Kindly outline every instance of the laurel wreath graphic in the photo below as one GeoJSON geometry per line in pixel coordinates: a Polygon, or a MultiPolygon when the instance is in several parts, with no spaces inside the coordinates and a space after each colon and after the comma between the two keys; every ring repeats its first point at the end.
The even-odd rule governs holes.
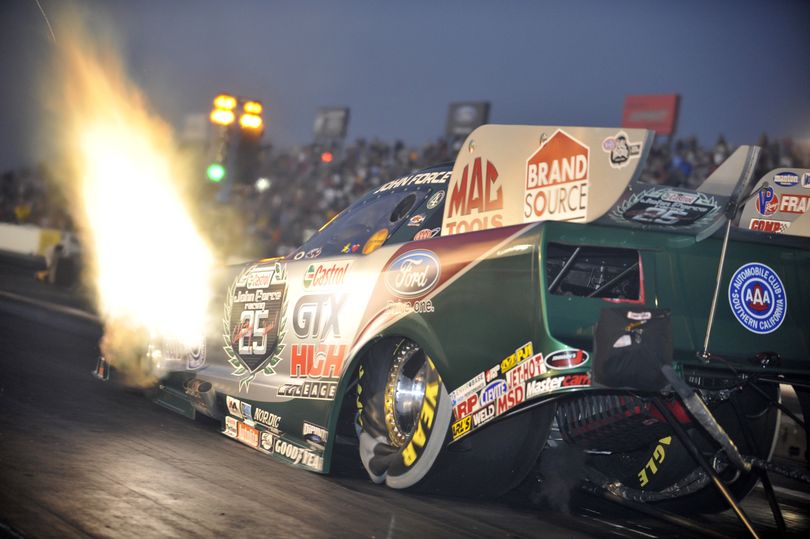
{"type": "MultiPolygon", "coordinates": [[[[609,215],[614,221],[621,222],[627,222],[624,215],[627,211],[644,197],[647,197],[660,199],[669,190],[669,188],[655,188],[647,189],[638,193],[634,193],[623,201],[612,210],[609,215]]],[[[699,197],[691,204],[712,205],[712,209],[688,226],[693,227],[701,226],[703,222],[712,220],[721,209],[715,198],[702,193],[695,193],[699,197]]]]}
{"type": "MultiPolygon", "coordinates": [[[[281,354],[286,347],[284,340],[286,334],[287,292],[286,286],[283,292],[281,306],[281,315],[277,340],[277,344],[272,356],[267,360],[264,367],[253,372],[250,371],[234,350],[231,341],[231,332],[230,323],[236,286],[242,279],[257,266],[253,265],[243,270],[232,283],[229,287],[224,307],[222,324],[224,344],[223,348],[230,364],[235,370],[230,374],[239,378],[239,392],[243,391],[248,392],[251,383],[259,373],[269,376],[275,374],[275,367],[281,360],[281,354]]],[[[286,282],[286,267],[276,263],[271,281],[286,282]]]]}

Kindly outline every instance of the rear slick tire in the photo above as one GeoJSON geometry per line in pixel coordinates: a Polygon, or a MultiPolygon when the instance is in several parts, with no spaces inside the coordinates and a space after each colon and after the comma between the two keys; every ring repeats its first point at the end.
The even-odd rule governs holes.
{"type": "Polygon", "coordinates": [[[420,347],[407,339],[391,339],[375,344],[360,367],[358,386],[358,417],[357,428],[360,458],[372,481],[385,484],[393,489],[405,489],[417,485],[428,474],[444,446],[452,414],[449,396],[433,363],[420,347]]]}

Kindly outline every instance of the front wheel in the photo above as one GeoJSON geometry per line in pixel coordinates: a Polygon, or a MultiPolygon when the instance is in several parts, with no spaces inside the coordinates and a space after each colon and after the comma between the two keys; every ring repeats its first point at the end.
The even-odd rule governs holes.
{"type": "Polygon", "coordinates": [[[361,461],[373,481],[397,489],[412,487],[421,481],[432,467],[444,444],[451,419],[451,408],[449,396],[433,363],[421,348],[411,340],[383,340],[373,347],[360,368],[357,401],[358,415],[357,426],[361,461]]]}

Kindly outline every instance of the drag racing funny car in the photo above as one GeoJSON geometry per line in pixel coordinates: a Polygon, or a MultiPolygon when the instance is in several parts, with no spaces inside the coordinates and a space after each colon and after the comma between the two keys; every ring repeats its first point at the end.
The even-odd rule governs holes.
{"type": "Polygon", "coordinates": [[[428,486],[495,496],[520,484],[550,444],[583,456],[582,480],[628,500],[693,511],[718,511],[737,503],[766,471],[780,471],[769,461],[780,416],[779,383],[805,391],[810,377],[810,214],[810,170],[776,169],[758,180],[752,176],[759,148],[742,146],[695,190],[643,183],[640,177],[654,134],[638,129],[484,125],[468,136],[454,162],[390,180],[352,204],[290,255],[229,268],[211,312],[209,332],[193,348],[155,340],[146,354],[160,380],[155,400],[192,418],[198,412],[221,420],[223,434],[284,463],[314,472],[329,473],[337,438],[355,440],[359,457],[371,480],[398,489],[428,486]]]}

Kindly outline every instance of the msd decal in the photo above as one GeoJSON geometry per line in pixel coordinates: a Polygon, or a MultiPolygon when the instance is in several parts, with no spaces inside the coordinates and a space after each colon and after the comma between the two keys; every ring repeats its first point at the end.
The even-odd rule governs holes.
{"type": "Polygon", "coordinates": [[[523,214],[524,222],[553,219],[560,220],[583,218],[586,216],[587,202],[587,182],[589,175],[589,147],[562,130],[557,130],[550,138],[546,140],[534,154],[527,159],[526,166],[524,209],[523,214]]]}
{"type": "Polygon", "coordinates": [[[736,319],[749,331],[759,334],[766,334],[777,330],[786,317],[787,299],[786,294],[781,280],[774,270],[762,263],[749,263],[738,268],[731,278],[728,292],[730,307],[736,319]]]}
{"type": "Polygon", "coordinates": [[[479,157],[475,159],[470,170],[470,165],[465,165],[460,180],[455,183],[449,196],[447,212],[444,223],[448,234],[457,234],[502,226],[503,194],[502,183],[495,165],[488,160],[483,160],[479,157]]]}
{"type": "Polygon", "coordinates": [[[774,214],[779,209],[779,199],[771,186],[758,192],[755,206],[758,213],[762,215],[767,216],[774,214]]]}

